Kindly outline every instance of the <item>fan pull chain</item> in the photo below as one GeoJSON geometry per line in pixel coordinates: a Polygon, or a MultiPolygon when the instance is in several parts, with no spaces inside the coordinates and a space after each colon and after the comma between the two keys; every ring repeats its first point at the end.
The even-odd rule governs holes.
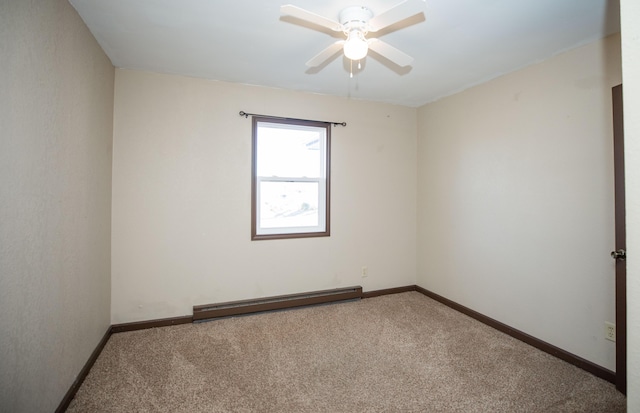
{"type": "MultiPolygon", "coordinates": [[[[353,78],[353,60],[350,60],[350,78],[353,78]]],[[[361,60],[358,60],[358,62],[357,69],[360,70],[362,69],[361,62],[361,60]]]]}

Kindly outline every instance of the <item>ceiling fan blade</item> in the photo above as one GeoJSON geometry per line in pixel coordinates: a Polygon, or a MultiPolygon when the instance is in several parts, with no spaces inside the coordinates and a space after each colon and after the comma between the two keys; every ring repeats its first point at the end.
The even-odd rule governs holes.
{"type": "Polygon", "coordinates": [[[334,31],[342,31],[342,25],[338,22],[325,17],[290,4],[280,6],[281,14],[293,17],[310,22],[317,25],[328,28],[334,31]]]}
{"type": "Polygon", "coordinates": [[[341,50],[345,42],[343,39],[332,44],[323,50],[307,62],[306,65],[310,67],[315,67],[319,66],[339,51],[341,50]]]}
{"type": "Polygon", "coordinates": [[[412,57],[397,49],[387,43],[375,38],[373,38],[368,41],[369,48],[392,62],[402,67],[410,65],[414,60],[412,57]]]}
{"type": "Polygon", "coordinates": [[[420,13],[423,13],[425,9],[425,2],[422,0],[405,0],[388,10],[380,14],[373,17],[369,22],[370,31],[375,32],[420,13]]]}

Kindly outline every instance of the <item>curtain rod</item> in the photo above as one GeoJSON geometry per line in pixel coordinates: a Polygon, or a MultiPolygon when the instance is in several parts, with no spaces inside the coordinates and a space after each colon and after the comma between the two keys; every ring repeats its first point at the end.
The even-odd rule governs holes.
{"type": "MultiPolygon", "coordinates": [[[[247,118],[250,116],[259,116],[272,118],[277,119],[285,120],[304,121],[309,121],[309,120],[303,119],[291,118],[281,117],[266,115],[262,115],[251,113],[247,113],[243,111],[239,111],[239,115],[244,117],[247,118]]],[[[331,124],[335,127],[336,126],[341,126],[346,127],[348,123],[344,122],[335,122],[319,121],[315,121],[311,120],[311,121],[315,122],[319,122],[331,124]]]]}

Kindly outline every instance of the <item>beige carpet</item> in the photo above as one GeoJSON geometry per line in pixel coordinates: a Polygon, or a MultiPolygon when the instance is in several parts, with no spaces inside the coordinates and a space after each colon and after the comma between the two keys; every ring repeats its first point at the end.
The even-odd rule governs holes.
{"type": "Polygon", "coordinates": [[[482,324],[416,292],[409,292],[352,302],[226,319],[209,322],[113,334],[67,411],[72,412],[460,412],[625,412],[626,400],[611,384],[482,324]]]}

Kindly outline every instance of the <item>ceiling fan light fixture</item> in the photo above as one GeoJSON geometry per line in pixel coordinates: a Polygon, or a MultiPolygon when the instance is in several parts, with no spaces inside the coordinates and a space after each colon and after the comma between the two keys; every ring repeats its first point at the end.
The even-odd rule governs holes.
{"type": "Polygon", "coordinates": [[[366,57],[370,48],[375,52],[375,56],[380,56],[401,67],[405,67],[413,63],[413,58],[388,44],[377,38],[382,34],[386,33],[385,29],[419,14],[424,16],[425,0],[402,0],[398,4],[383,12],[374,16],[371,10],[363,6],[350,6],[345,8],[340,12],[338,21],[323,16],[290,4],[281,6],[281,14],[308,22],[313,25],[320,26],[335,32],[343,32],[347,40],[338,40],[327,47],[305,64],[310,67],[320,67],[327,61],[335,56],[342,47],[345,56],[353,62],[358,62],[358,68],[361,68],[359,62],[366,57]],[[370,32],[379,34],[368,40],[366,36],[370,32]]]}
{"type": "Polygon", "coordinates": [[[362,32],[358,30],[351,30],[348,35],[348,37],[344,45],[344,53],[347,58],[351,60],[360,60],[367,56],[368,48],[368,44],[362,32]]]}

